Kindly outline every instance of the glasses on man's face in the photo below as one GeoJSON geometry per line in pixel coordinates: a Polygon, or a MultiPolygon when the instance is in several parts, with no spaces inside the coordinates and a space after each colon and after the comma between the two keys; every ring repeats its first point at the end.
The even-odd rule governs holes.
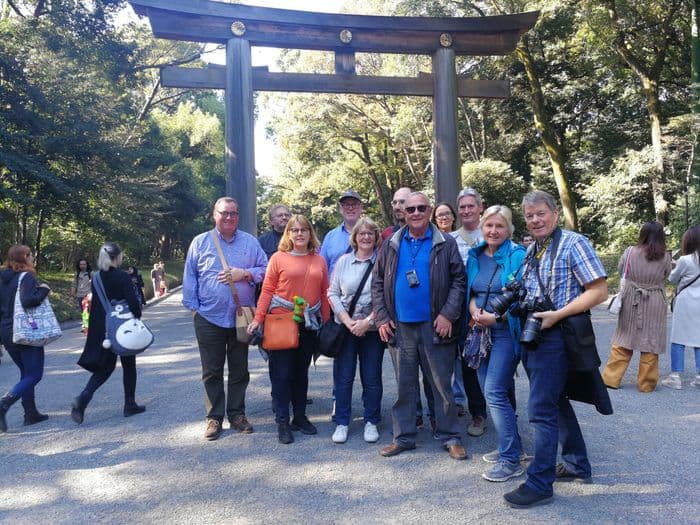
{"type": "Polygon", "coordinates": [[[309,229],[305,228],[292,228],[291,227],[290,232],[295,235],[299,234],[308,233],[309,231],[309,229]]]}
{"type": "Polygon", "coordinates": [[[291,213],[279,213],[273,216],[276,218],[287,218],[291,217],[291,213]]]}
{"type": "Polygon", "coordinates": [[[356,201],[345,201],[341,203],[341,207],[348,209],[356,208],[361,206],[361,203],[356,201]]]}
{"type": "Polygon", "coordinates": [[[217,210],[218,214],[225,218],[234,218],[239,216],[239,212],[237,211],[223,211],[217,210]]]}
{"type": "Polygon", "coordinates": [[[396,199],[391,201],[392,206],[402,205],[405,203],[405,199],[396,199]]]}
{"type": "Polygon", "coordinates": [[[411,206],[405,207],[405,211],[410,214],[414,214],[417,210],[419,213],[425,213],[429,207],[428,205],[420,205],[416,206],[411,206]]]}

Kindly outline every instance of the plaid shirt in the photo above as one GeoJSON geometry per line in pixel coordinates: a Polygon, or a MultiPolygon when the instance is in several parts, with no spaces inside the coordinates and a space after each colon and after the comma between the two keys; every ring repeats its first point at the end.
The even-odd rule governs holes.
{"type": "MultiPolygon", "coordinates": [[[[553,242],[548,245],[544,254],[539,262],[539,271],[541,279],[556,309],[561,309],[583,293],[584,286],[600,278],[608,278],[605,270],[593,247],[588,239],[582,235],[562,228],[560,240],[554,260],[554,268],[550,261],[553,242]]],[[[537,280],[535,269],[531,266],[525,269],[524,285],[527,291],[527,300],[530,301],[533,297],[541,299],[543,295],[537,280]]]]}

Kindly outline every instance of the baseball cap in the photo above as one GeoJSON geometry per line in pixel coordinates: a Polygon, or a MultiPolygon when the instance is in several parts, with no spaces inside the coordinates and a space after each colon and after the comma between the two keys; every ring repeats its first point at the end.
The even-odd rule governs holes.
{"type": "Polygon", "coordinates": [[[356,191],[349,189],[342,193],[338,201],[342,203],[343,200],[347,198],[353,198],[357,200],[362,204],[362,200],[360,196],[356,191]]]}

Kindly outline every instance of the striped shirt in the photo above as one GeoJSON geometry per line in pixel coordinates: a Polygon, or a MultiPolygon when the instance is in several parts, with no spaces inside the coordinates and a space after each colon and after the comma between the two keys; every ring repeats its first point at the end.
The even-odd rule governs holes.
{"type": "MultiPolygon", "coordinates": [[[[561,236],[554,259],[554,267],[551,263],[551,251],[554,243],[549,243],[539,263],[539,271],[541,279],[556,309],[561,309],[582,294],[585,286],[601,278],[607,278],[606,272],[590,241],[583,235],[567,230],[561,229],[561,236]]],[[[538,283],[535,268],[531,266],[524,271],[524,285],[527,291],[527,298],[528,302],[535,298],[542,299],[543,294],[538,283]]]]}

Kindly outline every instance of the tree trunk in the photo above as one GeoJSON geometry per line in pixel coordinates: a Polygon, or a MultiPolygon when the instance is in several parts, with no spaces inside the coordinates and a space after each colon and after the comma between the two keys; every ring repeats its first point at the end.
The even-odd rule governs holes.
{"type": "Polygon", "coordinates": [[[576,207],[566,171],[566,156],[562,138],[558,138],[556,130],[549,117],[544,99],[544,95],[532,57],[525,41],[521,40],[516,49],[516,54],[524,67],[529,83],[535,127],[540,132],[540,137],[549,157],[562,206],[562,210],[566,228],[573,230],[578,230],[578,221],[576,207]]]}
{"type": "Polygon", "coordinates": [[[43,229],[45,222],[46,218],[45,213],[43,208],[40,209],[36,227],[35,240],[34,256],[35,264],[35,269],[39,269],[40,262],[42,255],[42,247],[41,245],[43,229]]]}
{"type": "Polygon", "coordinates": [[[653,177],[651,182],[656,220],[666,225],[668,221],[668,203],[665,198],[663,192],[666,181],[664,165],[664,158],[662,144],[661,123],[658,92],[658,87],[657,82],[647,77],[640,76],[645,94],[651,129],[652,146],[654,165],[653,177]]]}

